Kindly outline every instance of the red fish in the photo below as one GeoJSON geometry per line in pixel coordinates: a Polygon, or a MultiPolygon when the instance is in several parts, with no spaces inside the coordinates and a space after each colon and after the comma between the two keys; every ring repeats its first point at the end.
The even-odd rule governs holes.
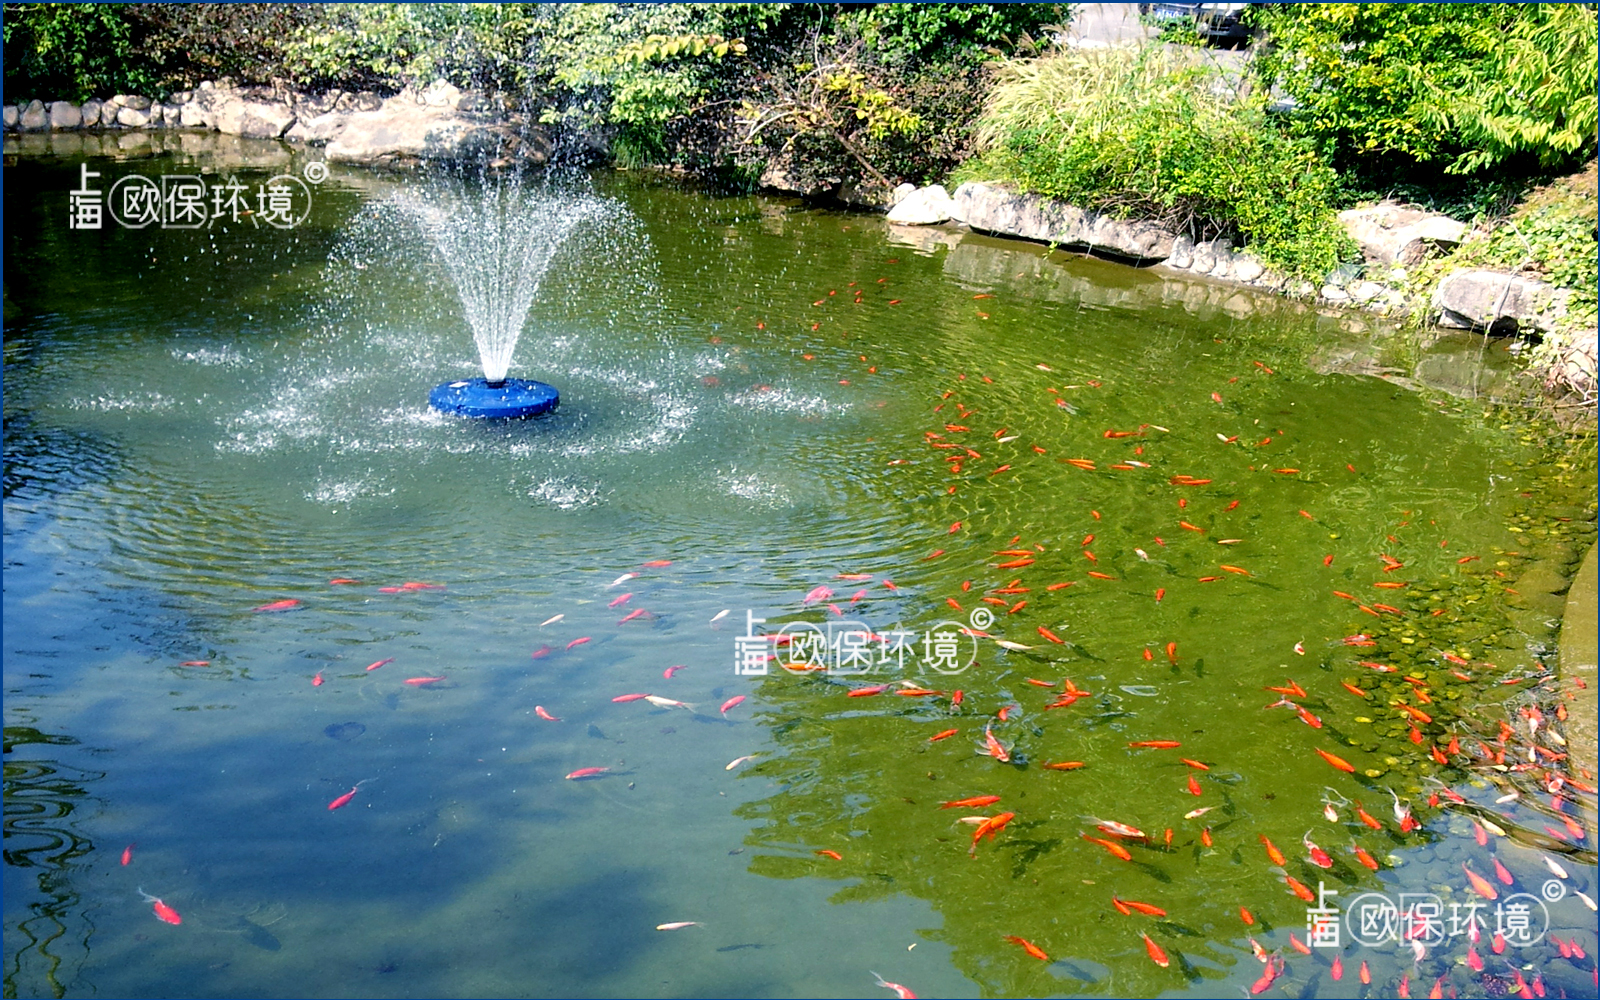
{"type": "Polygon", "coordinates": [[[1358,845],[1353,845],[1351,849],[1359,862],[1370,870],[1375,871],[1379,871],[1379,864],[1370,854],[1358,845]]]}
{"type": "Polygon", "coordinates": [[[394,658],[390,657],[375,662],[365,667],[366,671],[372,671],[380,668],[390,663],[394,662],[394,658]]]}
{"type": "Polygon", "coordinates": [[[672,565],[672,560],[657,559],[641,563],[641,566],[647,568],[657,568],[666,567],[672,565]]]}
{"type": "Polygon", "coordinates": [[[1081,838],[1100,845],[1113,855],[1124,861],[1131,861],[1132,856],[1126,849],[1116,842],[1083,834],[1081,838]]]}
{"type": "Polygon", "coordinates": [[[552,715],[543,706],[535,705],[535,713],[538,717],[547,721],[551,721],[558,722],[563,720],[552,715]]]}
{"type": "Polygon", "coordinates": [[[1473,872],[1464,862],[1462,866],[1467,876],[1473,890],[1482,897],[1491,901],[1498,899],[1498,892],[1490,882],[1473,872]]]}
{"type": "Polygon", "coordinates": [[[532,659],[538,659],[543,658],[552,654],[553,650],[548,644],[544,644],[532,653],[532,659]]]}
{"type": "Polygon", "coordinates": [[[608,605],[608,608],[614,608],[630,600],[633,595],[630,593],[625,593],[612,600],[608,605]]]}
{"type": "Polygon", "coordinates": [[[1309,830],[1303,838],[1303,844],[1307,850],[1310,861],[1319,867],[1325,869],[1330,869],[1334,866],[1332,857],[1309,838],[1309,830]]]}
{"type": "Polygon", "coordinates": [[[314,687],[321,686],[325,683],[322,672],[319,671],[312,680],[312,684],[314,687]]]}
{"type": "Polygon", "coordinates": [[[1037,626],[1038,633],[1043,637],[1057,644],[1065,644],[1063,640],[1052,631],[1044,626],[1037,626]]]}
{"type": "Polygon", "coordinates": [[[1169,967],[1169,958],[1162,948],[1151,939],[1148,934],[1140,933],[1146,946],[1147,952],[1152,961],[1160,967],[1165,968],[1169,967]]]}
{"type": "Polygon", "coordinates": [[[718,710],[725,715],[728,710],[745,701],[747,696],[739,695],[731,698],[722,704],[718,710]]]}
{"type": "Polygon", "coordinates": [[[960,730],[954,728],[942,731],[928,738],[928,742],[936,742],[949,738],[958,734],[960,730]]]}
{"type": "Polygon", "coordinates": [[[573,771],[565,776],[565,780],[579,780],[596,777],[610,771],[609,767],[586,767],[573,771]]]}
{"type": "Polygon", "coordinates": [[[206,660],[192,660],[180,663],[180,666],[187,667],[205,667],[210,666],[210,661],[206,660]]]}
{"type": "Polygon", "coordinates": [[[418,677],[405,679],[403,683],[416,687],[429,685],[446,680],[445,676],[434,676],[430,677],[418,677]]]}
{"type": "Polygon", "coordinates": [[[1081,768],[1086,766],[1085,762],[1079,761],[1067,761],[1069,762],[1050,763],[1046,763],[1042,765],[1045,769],[1060,770],[1072,770],[1081,768]]]}
{"type": "Polygon", "coordinates": [[[362,583],[357,579],[339,577],[328,580],[329,585],[352,585],[362,583]]]}
{"type": "Polygon", "coordinates": [[[829,858],[836,861],[842,861],[842,855],[836,851],[827,849],[820,849],[813,852],[813,853],[820,856],[829,858]]]}
{"type": "Polygon", "coordinates": [[[1282,866],[1286,864],[1285,857],[1265,834],[1259,834],[1258,838],[1265,848],[1269,857],[1275,865],[1282,866]]]}
{"type": "Polygon", "coordinates": [[[565,648],[569,650],[577,646],[591,641],[591,637],[584,636],[573,640],[567,644],[565,648]]]}
{"type": "Polygon", "coordinates": [[[1332,766],[1342,771],[1349,773],[1355,773],[1355,767],[1342,758],[1318,748],[1314,748],[1316,752],[1328,763],[1332,766]]]}
{"type": "Polygon", "coordinates": [[[1143,748],[1166,749],[1181,747],[1181,742],[1168,740],[1150,740],[1146,741],[1135,741],[1128,744],[1129,748],[1143,748]]]}
{"type": "Polygon", "coordinates": [[[142,889],[139,889],[140,895],[148,902],[152,903],[152,909],[155,916],[162,921],[174,925],[182,925],[182,919],[178,912],[159,898],[144,893],[142,889]]]}
{"type": "Polygon", "coordinates": [[[135,844],[131,843],[125,847],[121,855],[120,864],[125,867],[130,864],[132,859],[132,854],[135,844]]]}
{"type": "Polygon", "coordinates": [[[251,609],[255,612],[272,612],[285,611],[299,606],[302,603],[297,599],[285,599],[261,605],[251,609]]]}
{"type": "Polygon", "coordinates": [[[1198,796],[1202,795],[1203,791],[1194,776],[1192,774],[1188,776],[1188,791],[1191,795],[1198,796]]]}
{"type": "Polygon", "coordinates": [[[631,693],[617,696],[610,700],[614,703],[626,703],[645,699],[649,697],[649,693],[631,693]]]}
{"type": "Polygon", "coordinates": [[[348,804],[355,796],[359,790],[361,784],[357,783],[350,791],[339,796],[330,802],[326,808],[330,811],[334,811],[348,804]]]}
{"type": "Polygon", "coordinates": [[[847,697],[864,697],[877,695],[888,689],[889,684],[881,684],[852,689],[847,693],[847,697]]]}
{"type": "Polygon", "coordinates": [[[1120,900],[1113,894],[1113,902],[1121,908],[1126,907],[1148,916],[1159,917],[1167,917],[1167,911],[1155,905],[1129,900],[1120,900]]]}
{"type": "Polygon", "coordinates": [[[620,625],[639,617],[648,615],[650,613],[645,609],[641,608],[633,611],[617,622],[620,625]]]}
{"type": "Polygon", "coordinates": [[[1041,948],[1026,939],[1013,935],[1009,935],[1004,939],[1023,948],[1028,955],[1042,961],[1049,962],[1050,958],[1041,948]]]}

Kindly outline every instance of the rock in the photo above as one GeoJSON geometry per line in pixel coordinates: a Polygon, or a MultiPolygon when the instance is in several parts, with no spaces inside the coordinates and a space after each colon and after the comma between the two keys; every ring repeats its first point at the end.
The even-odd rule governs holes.
{"type": "Polygon", "coordinates": [[[1549,332],[1564,314],[1568,295],[1541,281],[1488,270],[1458,270],[1446,275],[1436,290],[1433,305],[1439,312],[1441,325],[1459,328],[1490,328],[1500,324],[1504,333],[1526,328],[1549,332]],[[1511,329],[1505,330],[1503,321],[1509,321],[1511,329]]]}
{"type": "Polygon", "coordinates": [[[951,217],[976,229],[1064,246],[1083,247],[1118,257],[1139,260],[1163,260],[1170,256],[1176,234],[1152,222],[1119,220],[1080,209],[1057,200],[1034,194],[1020,194],[995,184],[968,182],[958,188],[953,198],[955,208],[951,217]]]}
{"type": "Polygon", "coordinates": [[[3,122],[4,128],[9,130],[16,128],[19,120],[19,111],[17,107],[13,105],[6,105],[3,109],[3,122]]]}
{"type": "Polygon", "coordinates": [[[1215,266],[1216,258],[1210,242],[1205,242],[1196,245],[1191,260],[1190,267],[1196,274],[1208,274],[1215,266]]]}
{"type": "Polygon", "coordinates": [[[447,159],[460,156],[495,138],[488,130],[450,109],[419,105],[409,101],[391,100],[377,110],[327,114],[308,121],[306,131],[313,140],[326,142],[326,156],[329,161],[370,162],[382,158],[400,156],[434,159],[447,159]]]}
{"type": "Polygon", "coordinates": [[[280,138],[294,123],[297,117],[287,104],[280,101],[259,98],[253,94],[218,88],[202,96],[199,103],[208,111],[211,126],[224,134],[237,135],[248,138],[280,138]]]}
{"type": "Polygon", "coordinates": [[[162,106],[163,110],[163,121],[166,126],[170,128],[177,127],[181,124],[182,110],[181,106],[177,104],[167,104],[162,106]]]}
{"type": "Polygon", "coordinates": [[[124,105],[117,111],[116,120],[118,124],[132,128],[141,128],[149,124],[150,118],[148,110],[138,109],[124,105]]]}
{"type": "Polygon", "coordinates": [[[1321,297],[1326,300],[1332,302],[1339,302],[1348,301],[1350,298],[1350,294],[1343,289],[1330,284],[1323,286],[1320,292],[1321,297]]]}
{"type": "Polygon", "coordinates": [[[151,127],[161,127],[164,123],[164,106],[158,103],[153,103],[148,111],[150,117],[148,124],[151,127]]]}
{"type": "Polygon", "coordinates": [[[915,184],[907,182],[897,186],[892,193],[891,200],[891,205],[897,205],[906,197],[917,189],[915,184]]]}
{"type": "Polygon", "coordinates": [[[1175,236],[1170,253],[1165,263],[1173,268],[1187,269],[1193,264],[1194,241],[1186,235],[1175,236]]]}
{"type": "Polygon", "coordinates": [[[1244,282],[1253,282],[1262,276],[1265,270],[1257,261],[1247,257],[1237,257],[1233,266],[1233,276],[1237,279],[1244,282]]]}
{"type": "Polygon", "coordinates": [[[1446,216],[1405,207],[1390,200],[1377,205],[1340,212],[1338,218],[1352,238],[1360,244],[1365,260],[1370,263],[1413,265],[1422,261],[1433,247],[1458,245],[1468,229],[1465,224],[1446,216]]]}
{"type": "Polygon", "coordinates": [[[96,127],[100,122],[102,107],[102,102],[95,100],[85,101],[80,110],[83,127],[96,127]]]}
{"type": "Polygon", "coordinates": [[[151,99],[147,97],[132,95],[118,95],[112,98],[112,102],[122,107],[143,111],[148,110],[153,103],[151,99]]]}
{"type": "Polygon", "coordinates": [[[81,127],[83,121],[81,112],[77,106],[65,101],[51,102],[48,108],[51,128],[56,130],[65,129],[75,129],[81,127]]]}
{"type": "Polygon", "coordinates": [[[944,187],[940,185],[933,185],[917,190],[895,205],[887,215],[887,222],[904,225],[929,225],[944,222],[950,219],[955,209],[955,204],[944,187]]]}
{"type": "Polygon", "coordinates": [[[1365,303],[1375,298],[1384,292],[1384,285],[1365,279],[1348,288],[1348,292],[1353,300],[1359,303],[1365,303]]]}
{"type": "Polygon", "coordinates": [[[171,104],[180,106],[189,102],[193,97],[193,92],[189,91],[179,91],[170,95],[169,100],[171,104]]]}
{"type": "Polygon", "coordinates": [[[1224,238],[1201,243],[1196,246],[1194,263],[1190,266],[1193,272],[1199,274],[1208,274],[1218,277],[1227,277],[1232,260],[1231,241],[1224,238]]]}
{"type": "Polygon", "coordinates": [[[201,101],[197,100],[184,104],[181,108],[179,121],[182,127],[193,128],[198,127],[209,128],[213,127],[213,117],[201,101]]]}
{"type": "Polygon", "coordinates": [[[42,102],[36,99],[28,104],[21,112],[19,118],[19,128],[23,131],[41,131],[48,127],[48,117],[42,102]]]}
{"type": "Polygon", "coordinates": [[[443,108],[454,110],[458,108],[462,97],[462,91],[442,78],[430,84],[427,88],[418,95],[418,102],[430,107],[443,108]]]}

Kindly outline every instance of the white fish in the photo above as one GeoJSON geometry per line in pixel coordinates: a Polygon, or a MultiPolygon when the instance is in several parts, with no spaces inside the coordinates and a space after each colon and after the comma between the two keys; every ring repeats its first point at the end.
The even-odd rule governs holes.
{"type": "Polygon", "coordinates": [[[725,770],[730,771],[742,764],[750,761],[754,759],[756,755],[752,754],[739,757],[725,765],[725,770]]]}
{"type": "Polygon", "coordinates": [[[998,443],[1005,443],[1017,440],[1020,435],[1010,435],[998,439],[998,443]]]}
{"type": "Polygon", "coordinates": [[[658,707],[668,708],[673,707],[680,707],[693,712],[693,706],[687,703],[672,699],[651,694],[646,696],[645,700],[658,707]]]}
{"type": "Polygon", "coordinates": [[[1580,890],[1574,890],[1575,893],[1591,911],[1597,911],[1597,906],[1595,900],[1580,890]]]}
{"type": "Polygon", "coordinates": [[[1215,808],[1214,806],[1205,806],[1190,811],[1184,815],[1183,819],[1196,819],[1215,808]]]}
{"type": "Polygon", "coordinates": [[[1042,363],[1036,363],[1035,367],[1039,370],[1048,372],[1054,370],[1049,366],[1042,363]]]}
{"type": "Polygon", "coordinates": [[[557,614],[541,623],[539,627],[544,627],[560,621],[564,618],[564,613],[557,614]]]}
{"type": "Polygon", "coordinates": [[[1224,545],[1230,545],[1237,544],[1243,541],[1243,539],[1231,538],[1233,539],[1221,539],[1216,543],[1224,545]]]}
{"type": "Polygon", "coordinates": [[[1561,866],[1553,860],[1547,856],[1541,856],[1548,870],[1558,878],[1565,880],[1569,878],[1567,871],[1561,866]]]}
{"type": "Polygon", "coordinates": [[[1135,548],[1134,550],[1137,556],[1143,561],[1149,561],[1149,555],[1141,548],[1135,548]]]}
{"type": "Polygon", "coordinates": [[[1496,804],[1505,804],[1517,800],[1520,796],[1520,792],[1513,791],[1499,797],[1495,801],[1496,804]]]}
{"type": "Polygon", "coordinates": [[[636,572],[630,572],[622,575],[608,585],[607,589],[613,588],[631,579],[638,577],[640,574],[636,572]]]}
{"type": "Polygon", "coordinates": [[[714,616],[710,621],[711,624],[714,624],[730,614],[729,609],[724,609],[714,616]]]}
{"type": "Polygon", "coordinates": [[[1293,648],[1294,652],[1299,655],[1305,655],[1305,650],[1303,645],[1303,641],[1296,643],[1293,648]]]}
{"type": "Polygon", "coordinates": [[[1567,746],[1567,741],[1559,733],[1552,729],[1546,728],[1546,738],[1552,742],[1560,746],[1567,746]]]}
{"type": "Polygon", "coordinates": [[[696,926],[703,926],[700,922],[692,921],[679,921],[660,924],[655,928],[659,931],[674,931],[696,926]]]}
{"type": "Polygon", "coordinates": [[[1488,819],[1480,815],[1477,821],[1490,833],[1499,837],[1506,837],[1507,835],[1504,829],[1488,819]]]}
{"type": "Polygon", "coordinates": [[[995,639],[996,644],[1006,649],[1016,651],[1023,651],[1030,650],[1034,647],[1001,639],[995,639]]]}
{"type": "Polygon", "coordinates": [[[1150,468],[1151,466],[1147,463],[1140,461],[1130,459],[1126,459],[1124,463],[1141,468],[1150,468]]]}
{"type": "Polygon", "coordinates": [[[1148,426],[1153,429],[1158,431],[1170,433],[1169,429],[1159,425],[1152,424],[1148,426]]]}

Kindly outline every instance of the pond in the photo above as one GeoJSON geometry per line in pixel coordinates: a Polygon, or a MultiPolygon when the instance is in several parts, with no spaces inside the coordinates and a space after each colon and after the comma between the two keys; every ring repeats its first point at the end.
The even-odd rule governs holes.
{"type": "MultiPolygon", "coordinates": [[[[310,216],[287,230],[227,219],[196,229],[69,229],[67,203],[85,162],[104,176],[233,175],[250,187],[306,164],[245,143],[254,160],[23,157],[6,165],[5,364],[6,996],[891,996],[875,977],[925,996],[1367,995],[1433,989],[1499,997],[1517,986],[1592,996],[1596,945],[1593,762],[1566,770],[1551,607],[1514,587],[1529,568],[1594,540],[1594,465],[1484,404],[1411,382],[1337,318],[1026,244],[888,226],[879,218],[606,174],[584,183],[609,208],[558,251],[533,303],[510,370],[561,389],[553,415],[516,424],[471,422],[428,409],[430,387],[480,372],[449,270],[394,200],[431,192],[426,176],[341,170],[311,187],[310,216]],[[1306,948],[1313,907],[1343,931],[1306,948]]],[[[1508,377],[1478,340],[1436,351],[1479,381],[1508,377]]]]}

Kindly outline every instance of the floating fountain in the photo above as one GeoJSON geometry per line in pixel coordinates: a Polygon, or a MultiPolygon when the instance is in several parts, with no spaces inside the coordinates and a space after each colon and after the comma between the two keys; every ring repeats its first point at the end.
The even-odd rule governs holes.
{"type": "Polygon", "coordinates": [[[435,387],[429,394],[429,405],[444,412],[478,418],[524,418],[546,413],[558,406],[559,394],[555,388],[539,381],[508,377],[511,360],[531,306],[553,255],[582,222],[605,212],[610,203],[592,195],[564,191],[547,185],[531,186],[515,175],[471,188],[461,183],[433,186],[421,193],[408,192],[397,201],[429,238],[453,280],[479,352],[484,377],[450,381],[435,387]]]}

